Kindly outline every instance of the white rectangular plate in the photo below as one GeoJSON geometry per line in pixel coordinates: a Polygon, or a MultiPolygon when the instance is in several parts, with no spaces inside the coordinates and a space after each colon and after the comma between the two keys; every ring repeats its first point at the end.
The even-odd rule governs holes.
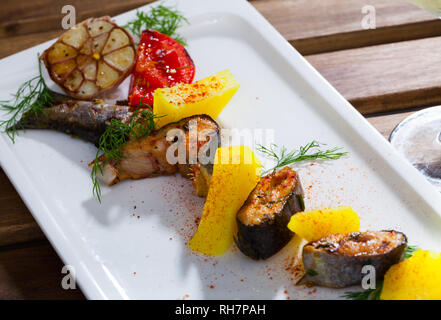
{"type": "MultiPolygon", "coordinates": [[[[13,145],[4,133],[0,138],[1,150],[0,155],[1,165],[64,262],[75,268],[77,280],[85,295],[93,299],[186,299],[248,298],[253,299],[339,298],[345,290],[313,289],[295,285],[293,271],[290,265],[293,253],[292,243],[268,261],[254,262],[243,255],[234,247],[221,257],[205,257],[192,253],[186,244],[196,228],[196,217],[201,216],[203,200],[193,195],[190,183],[179,176],[127,181],[110,188],[104,187],[102,205],[93,197],[88,163],[97,152],[93,145],[55,131],[29,130],[21,134],[13,145]]],[[[403,160],[368,122],[307,63],[255,9],[245,1],[232,0],[225,1],[187,0],[176,3],[189,19],[190,24],[179,30],[188,41],[188,50],[196,65],[198,79],[224,69],[230,69],[242,86],[218,119],[227,128],[274,129],[276,143],[293,149],[314,139],[332,146],[342,146],[350,155],[340,160],[298,167],[305,192],[307,209],[351,204],[359,214],[363,229],[396,229],[406,233],[410,243],[429,249],[439,249],[441,242],[441,198],[434,188],[409,164],[403,160]]],[[[8,99],[20,84],[37,74],[36,56],[49,46],[48,42],[0,60],[0,99],[8,99]]],[[[135,10],[116,17],[117,23],[123,24],[135,17],[135,10]]],[[[118,89],[125,96],[126,85],[118,89]]],[[[52,89],[56,87],[48,80],[52,89]]]]}

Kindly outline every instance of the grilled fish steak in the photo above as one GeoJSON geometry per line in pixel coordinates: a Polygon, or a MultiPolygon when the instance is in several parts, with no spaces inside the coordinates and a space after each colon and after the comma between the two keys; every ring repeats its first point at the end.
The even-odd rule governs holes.
{"type": "Polygon", "coordinates": [[[262,178],[239,211],[236,217],[238,230],[235,242],[241,251],[246,255],[254,259],[266,259],[273,255],[283,248],[295,234],[286,227],[292,215],[303,210],[304,210],[303,195],[303,190],[297,172],[288,167],[286,167],[279,171],[269,174],[262,178]]]}
{"type": "MultiPolygon", "coordinates": [[[[103,173],[100,177],[102,181],[108,185],[112,185],[126,179],[138,179],[163,175],[170,175],[179,172],[186,178],[191,178],[193,170],[192,167],[199,162],[191,163],[189,156],[190,142],[190,123],[197,123],[197,137],[195,142],[196,152],[207,152],[207,161],[212,164],[212,160],[215,152],[220,143],[220,129],[216,122],[210,117],[206,115],[197,115],[186,118],[174,123],[171,123],[157,130],[153,131],[150,135],[137,139],[131,139],[122,147],[123,157],[118,163],[112,163],[105,160],[105,155],[103,155],[97,160],[104,163],[103,173]],[[171,163],[167,160],[167,151],[170,146],[178,141],[167,138],[169,131],[177,129],[184,133],[186,153],[185,164],[171,163]]],[[[92,166],[94,162],[88,165],[92,166]]]]}
{"type": "MultiPolygon", "coordinates": [[[[40,114],[29,113],[25,114],[16,126],[15,129],[51,129],[75,135],[98,146],[100,136],[103,134],[111,119],[116,119],[125,123],[129,122],[132,115],[130,107],[117,105],[111,105],[95,101],[96,102],[73,100],[67,100],[63,101],[58,101],[59,103],[44,109],[40,114]]],[[[58,100],[62,100],[61,96],[58,100]]]]}
{"type": "Polygon", "coordinates": [[[366,265],[374,266],[377,279],[382,279],[387,270],[394,264],[398,263],[403,258],[407,244],[407,238],[403,233],[391,230],[387,231],[371,231],[352,233],[331,235],[316,241],[311,242],[304,246],[302,255],[304,267],[306,272],[305,276],[300,280],[299,284],[310,284],[328,287],[341,288],[353,285],[360,285],[363,277],[362,268],[366,265]]]}

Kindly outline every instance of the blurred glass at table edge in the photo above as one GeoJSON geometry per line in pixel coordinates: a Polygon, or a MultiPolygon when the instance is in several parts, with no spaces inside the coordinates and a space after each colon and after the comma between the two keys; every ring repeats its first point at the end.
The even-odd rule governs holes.
{"type": "MultiPolygon", "coordinates": [[[[424,109],[413,114],[402,121],[393,131],[390,136],[389,140],[396,150],[412,163],[425,177],[430,182],[441,192],[441,106],[437,106],[424,109]]],[[[419,7],[430,12],[441,19],[441,0],[408,0],[419,7]]]]}
{"type": "Polygon", "coordinates": [[[435,15],[440,18],[441,18],[441,0],[408,0],[413,3],[419,7],[435,15]]]}

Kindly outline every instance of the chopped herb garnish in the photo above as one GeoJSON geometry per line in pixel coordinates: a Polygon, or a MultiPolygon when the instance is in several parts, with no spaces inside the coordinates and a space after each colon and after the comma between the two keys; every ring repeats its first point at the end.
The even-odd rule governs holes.
{"type": "Polygon", "coordinates": [[[152,29],[160,32],[173,38],[177,41],[184,45],[186,45],[185,41],[176,31],[181,25],[184,22],[188,23],[188,20],[183,16],[181,12],[174,8],[161,5],[153,7],[149,12],[137,11],[136,14],[137,18],[127,23],[124,27],[131,31],[131,33],[139,37],[141,36],[141,32],[146,29],[152,29]]]}
{"type": "MultiPolygon", "coordinates": [[[[294,194],[291,192],[286,195],[280,197],[275,200],[271,200],[266,203],[265,206],[269,208],[272,208],[274,204],[276,204],[286,200],[288,198],[292,196],[294,194]]],[[[258,198],[262,198],[263,196],[264,195],[259,195],[258,198]]]]}
{"type": "Polygon", "coordinates": [[[418,247],[417,246],[409,245],[406,247],[405,254],[405,259],[407,259],[413,256],[413,255],[418,249],[418,247]]]}
{"type": "Polygon", "coordinates": [[[18,89],[11,100],[5,101],[0,101],[0,109],[6,111],[9,118],[6,120],[0,120],[0,126],[3,132],[5,132],[14,144],[17,132],[20,128],[20,120],[25,114],[33,115],[37,115],[43,111],[43,109],[53,103],[54,99],[54,94],[47,86],[42,75],[41,65],[39,61],[39,54],[38,59],[39,74],[35,77],[23,83],[18,89]]]}
{"type": "Polygon", "coordinates": [[[305,206],[304,199],[302,194],[296,194],[296,197],[300,205],[300,209],[303,211],[305,210],[305,206]]]}
{"type": "Polygon", "coordinates": [[[276,165],[272,168],[268,170],[263,170],[263,175],[274,170],[278,169],[296,162],[301,162],[301,161],[322,159],[327,160],[333,160],[341,158],[343,156],[347,155],[347,152],[341,152],[342,148],[335,148],[324,150],[316,149],[323,145],[315,141],[313,141],[301,147],[297,150],[289,151],[284,146],[280,148],[275,144],[271,144],[269,148],[265,147],[262,145],[258,145],[257,150],[267,156],[267,157],[275,159],[276,165]]]}
{"type": "Polygon", "coordinates": [[[329,242],[326,243],[317,245],[316,248],[317,249],[323,248],[324,249],[328,248],[333,247],[333,244],[329,242]]]}
{"type": "Polygon", "coordinates": [[[370,289],[358,292],[347,292],[341,297],[346,298],[352,300],[379,300],[383,285],[383,284],[381,281],[375,289],[370,289]]]}
{"type": "Polygon", "coordinates": [[[101,191],[98,176],[103,174],[103,170],[106,163],[119,164],[119,162],[124,156],[122,147],[130,138],[137,139],[149,135],[154,129],[156,119],[161,117],[155,115],[148,109],[138,109],[142,106],[148,106],[141,103],[133,113],[128,124],[116,119],[111,119],[110,123],[100,138],[98,148],[92,168],[91,176],[93,184],[93,193],[101,203],[101,191]]]}
{"type": "Polygon", "coordinates": [[[307,270],[306,274],[313,277],[318,275],[318,272],[314,271],[316,270],[310,269],[308,270],[307,270]]]}

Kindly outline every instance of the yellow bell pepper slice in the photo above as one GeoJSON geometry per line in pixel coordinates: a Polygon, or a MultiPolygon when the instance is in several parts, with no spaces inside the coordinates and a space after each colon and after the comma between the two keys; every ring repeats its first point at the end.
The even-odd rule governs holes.
{"type": "Polygon", "coordinates": [[[189,242],[189,247],[193,250],[197,252],[209,255],[219,255],[224,253],[231,245],[233,241],[233,236],[236,230],[236,214],[259,181],[261,176],[261,164],[258,158],[249,147],[243,146],[219,147],[216,152],[212,177],[201,220],[197,230],[193,237],[189,242]]]}
{"type": "Polygon", "coordinates": [[[296,213],[292,216],[288,225],[288,228],[292,231],[308,241],[308,242],[318,240],[331,234],[357,232],[360,230],[360,221],[356,212],[349,206],[341,206],[336,208],[322,209],[315,210],[296,213]]]}
{"type": "Polygon", "coordinates": [[[393,266],[387,271],[385,275],[380,299],[387,300],[441,300],[441,254],[436,252],[419,250],[414,253],[412,257],[393,266]]]}
{"type": "Polygon", "coordinates": [[[229,70],[224,70],[191,84],[182,84],[168,88],[162,88],[155,90],[154,94],[153,113],[161,117],[157,119],[156,125],[157,129],[169,123],[178,121],[182,119],[193,115],[204,114],[208,115],[215,120],[236,92],[240,85],[229,70]]]}

